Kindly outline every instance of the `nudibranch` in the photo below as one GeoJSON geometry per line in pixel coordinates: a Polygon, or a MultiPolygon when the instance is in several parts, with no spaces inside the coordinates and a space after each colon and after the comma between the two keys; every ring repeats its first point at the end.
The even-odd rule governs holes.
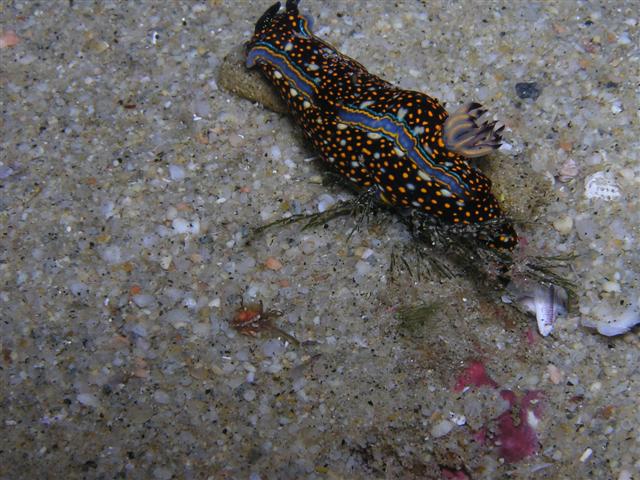
{"type": "Polygon", "coordinates": [[[345,55],[311,33],[311,20],[299,13],[297,0],[288,0],[284,11],[280,13],[280,3],[275,3],[258,19],[253,36],[247,45],[246,67],[257,67],[276,88],[304,133],[330,167],[362,189],[373,189],[382,201],[407,212],[417,210],[451,224],[487,225],[478,239],[493,248],[512,250],[518,241],[513,225],[505,217],[491,189],[491,182],[485,175],[468,162],[468,158],[483,156],[500,146],[502,128],[497,128],[495,122],[480,121],[486,111],[478,103],[469,103],[450,115],[436,99],[420,92],[403,90],[370,73],[361,64],[345,55]]]}

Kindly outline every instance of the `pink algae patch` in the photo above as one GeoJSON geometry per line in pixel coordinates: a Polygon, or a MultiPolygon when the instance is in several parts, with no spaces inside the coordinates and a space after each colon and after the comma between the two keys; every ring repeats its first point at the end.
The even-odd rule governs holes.
{"type": "Polygon", "coordinates": [[[539,391],[528,391],[520,401],[512,391],[504,390],[501,393],[502,398],[509,402],[510,408],[497,418],[498,433],[495,442],[499,447],[500,455],[509,463],[517,462],[536,453],[538,449],[538,440],[536,431],[531,422],[537,423],[541,415],[543,394],[539,391]]]}
{"type": "Polygon", "coordinates": [[[494,380],[490,378],[486,371],[484,364],[479,361],[473,361],[462,373],[458,378],[454,387],[454,392],[461,392],[468,387],[474,387],[489,386],[496,389],[498,385],[494,380]]]}
{"type": "Polygon", "coordinates": [[[469,476],[466,473],[462,471],[452,470],[445,468],[444,467],[441,471],[442,477],[444,479],[459,480],[469,480],[469,476]]]}
{"type": "MultiPolygon", "coordinates": [[[[474,440],[482,444],[491,442],[498,447],[500,456],[510,463],[514,463],[534,454],[538,451],[539,444],[536,431],[536,426],[542,414],[542,401],[545,395],[540,391],[527,391],[521,399],[512,391],[503,389],[500,393],[501,397],[509,403],[509,408],[495,419],[495,434],[492,439],[489,433],[492,429],[485,425],[473,434],[474,440]]],[[[473,361],[463,371],[458,378],[453,390],[457,392],[461,392],[470,387],[476,387],[488,386],[492,388],[500,387],[488,374],[484,365],[479,361],[473,361]]]]}

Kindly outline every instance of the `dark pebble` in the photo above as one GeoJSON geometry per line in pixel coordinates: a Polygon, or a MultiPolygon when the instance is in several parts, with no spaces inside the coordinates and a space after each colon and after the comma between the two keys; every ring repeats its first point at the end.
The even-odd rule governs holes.
{"type": "Polygon", "coordinates": [[[524,99],[529,98],[535,100],[539,97],[541,93],[541,89],[536,82],[525,82],[521,83],[516,83],[515,88],[516,92],[519,98],[524,99]]]}

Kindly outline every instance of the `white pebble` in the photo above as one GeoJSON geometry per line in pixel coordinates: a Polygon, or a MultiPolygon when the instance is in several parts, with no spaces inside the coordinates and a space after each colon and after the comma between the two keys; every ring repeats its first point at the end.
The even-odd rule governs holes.
{"type": "Polygon", "coordinates": [[[356,273],[358,276],[362,276],[368,274],[371,270],[372,268],[370,264],[364,261],[358,261],[356,264],[356,273]]]}
{"type": "Polygon", "coordinates": [[[361,259],[365,260],[375,253],[374,252],[372,249],[368,248],[365,248],[361,255],[361,259]]]}
{"type": "Polygon", "coordinates": [[[253,401],[256,397],[256,392],[253,390],[249,389],[244,391],[243,396],[244,400],[249,401],[253,401]]]}
{"type": "Polygon", "coordinates": [[[168,255],[170,256],[166,256],[162,257],[161,258],[159,262],[160,265],[163,270],[168,270],[170,267],[172,260],[172,256],[168,255]]]}
{"type": "Polygon", "coordinates": [[[166,392],[162,390],[156,390],[153,395],[153,399],[158,403],[162,404],[166,404],[169,403],[170,399],[169,395],[166,392]]]}
{"type": "Polygon", "coordinates": [[[175,233],[180,234],[184,234],[188,233],[193,234],[198,234],[200,231],[200,224],[199,219],[196,218],[190,221],[180,217],[176,217],[172,222],[172,226],[175,233]]]}
{"type": "Polygon", "coordinates": [[[619,473],[617,480],[633,480],[633,477],[630,471],[628,470],[621,470],[619,473]]]}
{"type": "Polygon", "coordinates": [[[284,345],[277,339],[270,339],[265,342],[262,347],[263,354],[267,356],[272,357],[276,356],[280,354],[284,351],[284,345]]]}
{"type": "Polygon", "coordinates": [[[554,228],[561,234],[565,235],[569,234],[572,230],[573,226],[573,218],[568,215],[564,215],[553,222],[554,228]]]}
{"type": "Polygon", "coordinates": [[[113,216],[114,215],[114,211],[115,203],[111,201],[107,201],[103,204],[102,204],[100,208],[101,212],[105,218],[109,218],[113,216]]]}
{"type": "Polygon", "coordinates": [[[71,292],[74,296],[80,296],[89,292],[89,289],[87,285],[82,282],[72,282],[69,287],[71,292]]]}
{"type": "Polygon", "coordinates": [[[99,401],[95,395],[87,393],[77,394],[77,399],[79,403],[86,406],[90,406],[96,408],[99,406],[99,401]]]}
{"type": "Polygon", "coordinates": [[[168,166],[170,176],[173,181],[179,181],[184,179],[185,178],[185,174],[184,170],[181,166],[172,164],[168,166]]]}
{"type": "Polygon", "coordinates": [[[188,313],[188,312],[181,308],[176,308],[178,309],[171,310],[162,316],[163,320],[171,324],[175,329],[181,328],[192,322],[188,313]]]}
{"type": "Polygon", "coordinates": [[[186,233],[190,231],[190,223],[185,219],[178,217],[179,218],[175,218],[172,222],[172,226],[175,232],[181,234],[186,233]]]}
{"type": "Polygon", "coordinates": [[[584,462],[588,459],[590,458],[593,453],[593,451],[591,448],[587,448],[583,453],[580,458],[580,462],[584,462]]]}
{"type": "Polygon", "coordinates": [[[631,40],[628,33],[626,32],[625,32],[618,36],[618,43],[622,45],[627,45],[631,43],[631,40]]]}
{"type": "Polygon", "coordinates": [[[467,420],[465,416],[460,414],[456,414],[455,412],[449,412],[449,417],[454,424],[458,426],[462,426],[465,425],[467,420]]]}
{"type": "Polygon", "coordinates": [[[323,194],[318,197],[318,210],[320,213],[324,212],[330,207],[334,204],[336,203],[336,199],[330,195],[327,194],[323,194]]]}
{"type": "Polygon", "coordinates": [[[623,111],[623,107],[621,101],[617,100],[612,103],[611,110],[612,113],[615,114],[621,113],[623,111]]]}
{"type": "Polygon", "coordinates": [[[610,293],[619,293],[621,292],[621,288],[620,284],[614,281],[605,281],[602,285],[603,292],[604,291],[610,293]]]}
{"type": "Polygon", "coordinates": [[[115,245],[113,245],[105,248],[102,253],[102,257],[107,263],[114,264],[121,263],[122,259],[120,247],[115,245]]]}
{"type": "Polygon", "coordinates": [[[432,426],[430,433],[433,437],[438,438],[446,435],[454,428],[454,424],[448,420],[444,419],[432,426]]]}
{"type": "Polygon", "coordinates": [[[152,295],[146,294],[137,294],[139,295],[134,295],[132,298],[133,302],[139,307],[141,308],[145,308],[153,304],[155,299],[152,295]]]}

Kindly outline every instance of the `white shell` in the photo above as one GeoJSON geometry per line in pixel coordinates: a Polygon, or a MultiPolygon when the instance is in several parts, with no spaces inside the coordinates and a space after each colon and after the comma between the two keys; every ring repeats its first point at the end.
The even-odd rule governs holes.
{"type": "Polygon", "coordinates": [[[600,171],[591,175],[585,179],[585,195],[590,199],[601,199],[607,201],[615,200],[621,197],[619,186],[617,184],[613,173],[605,171],[600,171]]]}

